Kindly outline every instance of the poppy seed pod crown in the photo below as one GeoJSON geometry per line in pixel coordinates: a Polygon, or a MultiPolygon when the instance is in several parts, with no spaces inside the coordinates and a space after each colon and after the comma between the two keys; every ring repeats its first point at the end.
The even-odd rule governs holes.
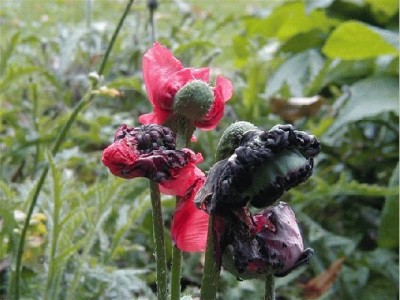
{"type": "Polygon", "coordinates": [[[243,121],[239,121],[230,125],[224,132],[219,141],[217,148],[217,152],[216,157],[217,161],[227,158],[232,155],[237,147],[239,147],[241,140],[245,133],[251,130],[257,130],[256,126],[249,122],[243,121]]]}
{"type": "Polygon", "coordinates": [[[209,111],[213,103],[214,99],[214,94],[211,87],[203,81],[199,80],[193,80],[188,83],[179,90],[176,94],[174,98],[173,107],[174,112],[184,116],[193,121],[198,121],[202,119],[209,111]]]}

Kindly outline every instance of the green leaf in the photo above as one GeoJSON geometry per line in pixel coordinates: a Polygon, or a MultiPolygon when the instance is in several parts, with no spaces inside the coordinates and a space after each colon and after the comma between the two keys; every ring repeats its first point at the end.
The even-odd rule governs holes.
{"type": "Polygon", "coordinates": [[[393,16],[398,12],[399,8],[399,4],[398,0],[383,0],[385,1],[379,0],[363,0],[371,6],[371,9],[373,13],[378,15],[382,13],[388,17],[392,17],[393,16]]]}
{"type": "MultiPolygon", "coordinates": [[[[399,247],[399,220],[398,216],[399,210],[399,200],[398,196],[386,196],[385,203],[381,215],[381,223],[379,228],[379,232],[378,245],[384,248],[394,248],[399,247]]],[[[394,168],[393,174],[389,183],[389,187],[395,188],[399,186],[399,165],[398,163],[395,169],[394,168]]]]}
{"type": "Polygon", "coordinates": [[[264,97],[268,98],[279,92],[286,83],[290,91],[290,96],[304,96],[304,90],[308,84],[314,80],[323,67],[324,63],[323,59],[319,53],[315,50],[311,49],[293,56],[281,65],[268,82],[264,97]]]}
{"type": "Polygon", "coordinates": [[[9,86],[12,82],[14,82],[21,77],[28,75],[30,75],[34,73],[43,71],[43,69],[39,67],[35,66],[30,66],[10,65],[7,69],[7,71],[3,78],[1,78],[0,83],[0,91],[5,91],[9,86]]]}
{"type": "Polygon", "coordinates": [[[16,32],[11,38],[9,43],[7,47],[1,48],[1,52],[2,56],[0,60],[0,75],[3,75],[6,69],[7,65],[8,62],[15,48],[19,41],[20,32],[16,32]]]}
{"type": "Polygon", "coordinates": [[[301,52],[306,50],[310,48],[318,48],[322,47],[323,43],[325,42],[325,38],[323,33],[321,31],[317,30],[313,30],[305,33],[301,33],[287,40],[280,49],[281,51],[288,52],[301,52]]]}
{"type": "Polygon", "coordinates": [[[328,31],[330,27],[334,25],[336,21],[329,19],[322,10],[315,10],[308,14],[306,12],[305,4],[301,2],[291,2],[275,9],[267,18],[262,20],[256,19],[249,19],[245,21],[246,26],[249,35],[262,35],[265,37],[275,37],[280,40],[285,41],[298,34],[308,32],[317,29],[321,31],[328,31]]]}
{"type": "Polygon", "coordinates": [[[356,60],[352,61],[348,60],[347,61],[337,60],[329,61],[329,68],[323,79],[323,86],[328,85],[333,82],[337,84],[343,85],[348,85],[353,83],[357,81],[361,78],[365,78],[374,72],[375,62],[371,59],[369,60],[362,60],[364,61],[356,60]]]}
{"type": "Polygon", "coordinates": [[[350,91],[351,97],[342,109],[335,122],[332,126],[329,131],[331,133],[348,123],[357,121],[366,118],[374,116],[381,113],[391,111],[398,114],[399,106],[398,100],[399,96],[399,83],[397,79],[392,77],[369,77],[369,78],[359,81],[350,87],[350,91]]]}
{"type": "Polygon", "coordinates": [[[327,40],[322,50],[324,54],[331,58],[339,58],[345,60],[367,59],[376,57],[382,55],[398,55],[397,49],[391,45],[380,35],[361,22],[349,21],[343,23],[334,30],[327,40]]]}

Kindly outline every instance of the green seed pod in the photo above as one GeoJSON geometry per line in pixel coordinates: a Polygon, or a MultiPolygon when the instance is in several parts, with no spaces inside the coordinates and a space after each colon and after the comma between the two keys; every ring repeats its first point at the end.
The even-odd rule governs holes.
{"type": "Polygon", "coordinates": [[[193,121],[200,121],[210,110],[212,106],[214,99],[214,94],[212,88],[208,84],[203,81],[199,80],[193,80],[181,88],[176,94],[174,98],[173,107],[174,112],[178,114],[182,115],[193,121]]]}
{"type": "Polygon", "coordinates": [[[219,161],[227,158],[232,155],[237,147],[239,147],[242,138],[246,132],[253,130],[257,130],[256,126],[249,122],[243,121],[239,121],[232,124],[226,129],[221,137],[217,147],[216,160],[219,161]]]}

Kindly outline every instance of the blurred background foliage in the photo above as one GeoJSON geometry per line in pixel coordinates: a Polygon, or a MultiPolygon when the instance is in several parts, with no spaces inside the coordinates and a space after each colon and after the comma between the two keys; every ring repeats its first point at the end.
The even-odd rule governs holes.
{"type": "MultiPolygon", "coordinates": [[[[399,142],[398,29],[399,9],[397,0],[223,1],[160,1],[155,15],[157,40],[168,47],[187,66],[210,66],[214,77],[220,73],[231,79],[235,88],[234,98],[228,102],[225,117],[216,131],[196,132],[199,141],[192,148],[203,153],[205,160],[201,167],[205,171],[213,164],[216,145],[224,129],[236,120],[247,120],[266,130],[278,123],[290,123],[317,136],[322,144],[322,152],[316,162],[314,175],[308,182],[286,194],[282,199],[293,206],[304,235],[305,245],[316,249],[311,264],[277,281],[278,299],[398,299],[399,206],[398,202],[399,170],[398,164],[399,142]]],[[[78,118],[59,152],[54,158],[48,150],[72,109],[89,87],[88,74],[97,68],[125,4],[123,0],[2,0],[0,6],[1,53],[0,64],[1,125],[0,134],[0,298],[6,299],[11,264],[34,184],[45,164],[50,164],[50,171],[31,222],[23,258],[22,294],[25,299],[154,299],[155,265],[153,251],[150,204],[146,180],[122,180],[110,175],[100,161],[102,150],[112,141],[114,131],[119,124],[138,125],[138,115],[150,111],[141,75],[141,56],[151,45],[149,14],[146,0],[136,1],[117,40],[107,65],[103,84],[107,87],[78,118]]],[[[239,281],[228,273],[222,272],[219,299],[261,299],[265,290],[261,281],[239,281]]],[[[198,296],[202,267],[202,255],[186,253],[183,268],[183,294],[198,296]]],[[[165,224],[169,227],[175,199],[163,197],[165,224]]],[[[172,248],[168,229],[166,235],[168,254],[172,248]]]]}

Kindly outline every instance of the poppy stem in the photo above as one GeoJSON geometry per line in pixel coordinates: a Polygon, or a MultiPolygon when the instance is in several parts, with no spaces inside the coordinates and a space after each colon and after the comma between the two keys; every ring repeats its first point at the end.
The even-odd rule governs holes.
{"type": "Polygon", "coordinates": [[[180,298],[180,292],[181,288],[180,284],[181,278],[181,268],[182,254],[180,250],[175,246],[174,246],[172,251],[172,257],[171,278],[171,300],[179,300],[180,298]]]}
{"type": "Polygon", "coordinates": [[[202,281],[201,290],[201,300],[215,300],[217,292],[220,270],[220,265],[217,263],[215,255],[214,246],[213,229],[214,216],[210,214],[208,229],[207,246],[205,254],[205,261],[202,281]]]}
{"type": "Polygon", "coordinates": [[[275,296],[274,281],[274,275],[272,274],[270,274],[266,276],[265,283],[265,300],[275,300],[275,296]]]}
{"type": "Polygon", "coordinates": [[[153,234],[155,246],[156,269],[157,283],[157,299],[161,300],[165,300],[168,298],[167,277],[167,270],[166,257],[164,237],[164,232],[162,215],[160,194],[157,182],[150,180],[149,184],[152,207],[153,234]]]}
{"type": "MultiPolygon", "coordinates": [[[[182,255],[181,251],[175,246],[173,249],[172,255],[171,278],[171,300],[180,300],[181,282],[181,275],[182,255]]],[[[184,117],[178,117],[176,121],[176,149],[181,149],[187,147],[190,141],[190,139],[193,133],[193,126],[192,121],[184,117]]],[[[176,197],[176,205],[179,201],[181,197],[176,197]]]]}

